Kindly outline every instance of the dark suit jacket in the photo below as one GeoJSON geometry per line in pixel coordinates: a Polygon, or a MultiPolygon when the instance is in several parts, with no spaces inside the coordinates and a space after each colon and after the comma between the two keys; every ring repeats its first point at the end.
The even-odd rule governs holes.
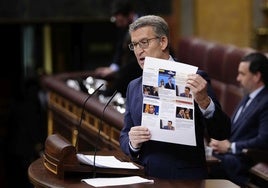
{"type": "MultiPolygon", "coordinates": [[[[230,140],[232,142],[236,142],[236,149],[239,154],[244,148],[251,148],[268,149],[268,93],[268,88],[264,88],[251,102],[246,108],[242,115],[237,120],[235,123],[232,123],[231,135],[230,140]]],[[[236,109],[235,111],[235,112],[239,109],[236,109]]]]}
{"type": "MultiPolygon", "coordinates": [[[[268,150],[268,88],[264,88],[251,102],[246,108],[242,115],[237,119],[235,123],[232,122],[231,134],[230,138],[230,142],[236,142],[236,150],[237,154],[214,155],[222,160],[222,167],[227,174],[231,180],[239,184],[247,182],[247,173],[250,167],[254,165],[254,162],[249,158],[241,154],[242,150],[246,148],[261,149],[268,150]]],[[[240,106],[239,104],[233,116],[232,120],[233,122],[234,117],[240,106]]],[[[241,101],[241,102],[246,99],[242,99],[241,101]]]]}
{"type": "MultiPolygon", "coordinates": [[[[219,104],[215,98],[215,96],[209,84],[208,91],[215,104],[216,109],[212,118],[208,119],[204,118],[197,104],[195,104],[196,126],[195,127],[197,146],[190,146],[168,143],[155,141],[151,140],[143,144],[139,152],[133,152],[129,146],[129,138],[128,133],[131,127],[141,125],[143,96],[142,95],[142,76],[130,82],[127,92],[127,99],[126,110],[124,118],[124,126],[120,135],[120,145],[123,152],[132,157],[145,167],[146,174],[153,177],[173,179],[199,179],[206,178],[207,171],[204,148],[204,131],[206,127],[210,135],[211,136],[220,140],[228,138],[230,133],[230,119],[226,114],[222,112],[219,104]]],[[[204,72],[198,71],[206,80],[210,83],[209,79],[204,72]]]]}
{"type": "MultiPolygon", "coordinates": [[[[183,97],[187,97],[185,93],[181,93],[180,96],[183,97]]],[[[189,94],[189,98],[192,98],[192,96],[193,95],[189,94]]]]}
{"type": "Polygon", "coordinates": [[[171,83],[166,83],[165,86],[165,88],[170,89],[175,89],[175,87],[173,83],[169,84],[171,83]]]}

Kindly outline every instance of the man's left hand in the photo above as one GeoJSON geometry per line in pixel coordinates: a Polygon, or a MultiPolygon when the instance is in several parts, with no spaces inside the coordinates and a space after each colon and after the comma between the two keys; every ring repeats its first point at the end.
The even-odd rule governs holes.
{"type": "Polygon", "coordinates": [[[206,109],[210,103],[210,99],[207,92],[207,82],[203,77],[198,74],[189,74],[187,79],[186,86],[190,87],[191,90],[193,94],[194,98],[197,103],[202,109],[206,109]]]}

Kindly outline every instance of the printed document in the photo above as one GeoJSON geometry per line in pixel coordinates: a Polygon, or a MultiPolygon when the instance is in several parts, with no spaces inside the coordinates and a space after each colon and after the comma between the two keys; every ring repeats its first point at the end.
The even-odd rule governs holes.
{"type": "MultiPolygon", "coordinates": [[[[117,159],[116,157],[112,156],[102,156],[98,155],[96,156],[95,157],[95,165],[96,167],[105,168],[114,168],[131,169],[139,169],[138,167],[131,162],[123,162],[117,159]]],[[[77,155],[76,153],[79,162],[85,164],[90,165],[94,165],[94,155],[87,155],[79,153],[77,155]]]]}
{"type": "Polygon", "coordinates": [[[148,127],[152,135],[151,139],[153,140],[186,145],[196,146],[194,110],[194,101],[192,93],[188,87],[186,87],[187,74],[192,74],[197,72],[198,67],[181,63],[180,62],[172,61],[149,57],[146,57],[143,72],[143,79],[142,83],[143,89],[143,98],[142,121],[142,126],[148,127]]]}
{"type": "Polygon", "coordinates": [[[82,179],[81,181],[86,183],[92,186],[97,187],[114,186],[126,185],[142,183],[150,183],[150,184],[154,183],[154,180],[152,180],[144,178],[137,176],[129,176],[131,177],[127,177],[109,178],[96,178],[82,179]]]}

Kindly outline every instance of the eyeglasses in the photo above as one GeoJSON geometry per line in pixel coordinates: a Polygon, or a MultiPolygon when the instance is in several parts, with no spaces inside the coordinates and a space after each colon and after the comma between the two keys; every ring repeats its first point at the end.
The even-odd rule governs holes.
{"type": "Polygon", "coordinates": [[[131,51],[135,51],[134,50],[137,46],[138,44],[140,48],[143,49],[148,48],[149,44],[149,41],[154,39],[158,39],[161,37],[153,37],[155,38],[145,39],[144,39],[138,42],[134,43],[130,43],[128,46],[131,51]]]}

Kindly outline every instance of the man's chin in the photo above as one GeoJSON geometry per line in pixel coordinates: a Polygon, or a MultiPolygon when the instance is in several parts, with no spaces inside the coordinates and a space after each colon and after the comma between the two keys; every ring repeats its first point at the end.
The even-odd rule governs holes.
{"type": "Polygon", "coordinates": [[[139,62],[140,67],[143,69],[144,65],[144,60],[143,62],[139,62]]]}

